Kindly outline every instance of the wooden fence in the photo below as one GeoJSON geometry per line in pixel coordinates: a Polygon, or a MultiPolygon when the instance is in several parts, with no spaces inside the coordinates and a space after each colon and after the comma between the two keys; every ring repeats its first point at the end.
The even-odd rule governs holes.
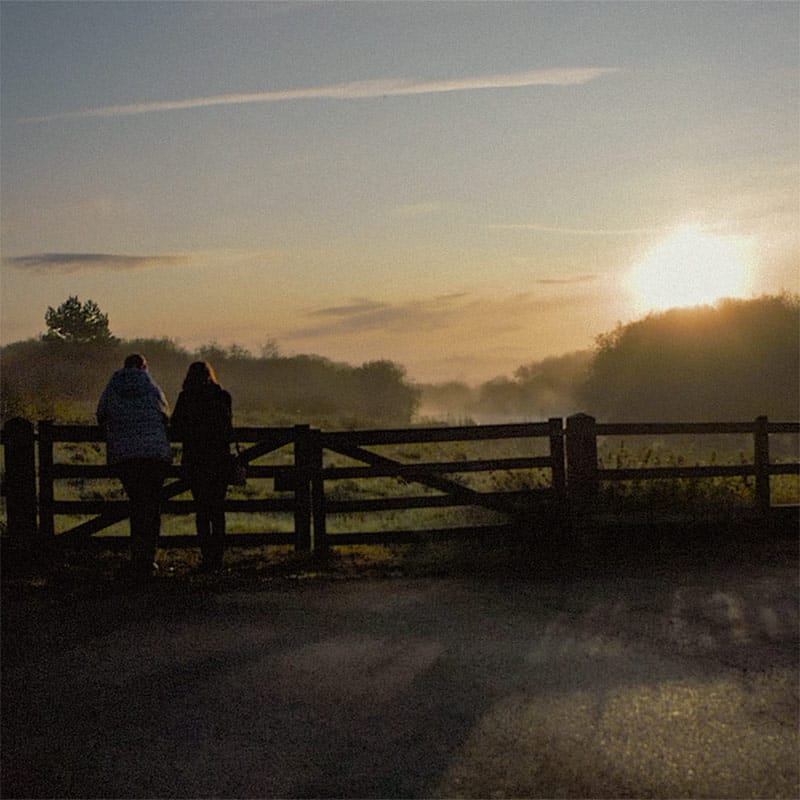
{"type": "MultiPolygon", "coordinates": [[[[598,509],[599,487],[606,481],[736,477],[755,480],[754,509],[765,515],[771,508],[770,477],[787,474],[800,475],[800,461],[773,463],[770,459],[770,435],[800,435],[800,423],[771,423],[764,417],[744,423],[687,423],[603,424],[582,413],[566,419],[554,418],[545,422],[479,426],[324,432],[303,424],[289,428],[235,428],[234,436],[253,482],[272,480],[272,490],[255,497],[233,495],[226,500],[226,511],[267,515],[276,514],[293,517],[292,530],[228,535],[230,545],[290,544],[300,551],[319,550],[338,544],[399,542],[534,527],[546,520],[572,518],[598,509]],[[752,462],[733,465],[626,467],[611,468],[598,464],[598,437],[716,436],[742,433],[752,438],[752,462]],[[469,506],[487,511],[501,522],[435,528],[329,532],[331,516],[469,506]],[[466,450],[454,458],[447,446],[441,449],[450,460],[425,459],[426,447],[448,443],[474,443],[492,441],[511,454],[492,457],[467,457],[466,450]],[[537,488],[490,490],[473,486],[462,475],[538,474],[537,488]],[[395,493],[377,497],[345,497],[329,487],[336,481],[395,480],[395,493]],[[280,463],[258,463],[261,459],[281,451],[280,463]],[[410,485],[418,487],[416,495],[404,493],[410,485]],[[536,442],[545,454],[534,455],[536,442]]],[[[103,434],[97,426],[60,425],[16,419],[8,421],[1,432],[5,455],[5,491],[9,537],[19,540],[73,542],[99,533],[128,517],[128,503],[123,499],[57,499],[56,482],[114,478],[112,469],[105,465],[57,459],[57,445],[95,444],[102,450],[103,434]],[[90,517],[56,532],[56,517],[90,517]]],[[[195,511],[191,500],[173,499],[189,491],[178,465],[171,467],[163,493],[163,514],[184,515],[195,511]]],[[[196,544],[196,537],[171,535],[167,540],[176,547],[196,544]]]]}

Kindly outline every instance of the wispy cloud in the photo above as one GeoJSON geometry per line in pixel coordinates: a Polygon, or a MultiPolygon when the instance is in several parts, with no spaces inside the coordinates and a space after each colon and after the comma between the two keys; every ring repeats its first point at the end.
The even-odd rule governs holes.
{"type": "Polygon", "coordinates": [[[536,223],[524,223],[518,224],[508,223],[506,224],[491,224],[487,227],[492,229],[509,230],[528,230],[537,232],[564,235],[579,236],[596,236],[600,237],[635,236],[657,232],[662,229],[653,227],[629,228],[616,229],[612,228],[579,228],[548,226],[536,223]]]}
{"type": "Polygon", "coordinates": [[[168,255],[140,256],[94,253],[43,253],[14,257],[3,257],[3,265],[25,271],[46,273],[50,272],[73,273],[88,271],[119,271],[168,266],[181,266],[189,263],[189,257],[182,255],[168,255]]]}
{"type": "Polygon", "coordinates": [[[495,335],[521,329],[527,320],[540,313],[561,307],[566,303],[563,299],[537,298],[527,292],[505,297],[493,298],[460,292],[410,300],[394,304],[368,299],[355,298],[352,304],[316,309],[307,313],[311,324],[286,332],[284,339],[311,339],[368,334],[372,332],[403,338],[417,336],[422,331],[429,333],[436,331],[470,330],[472,334],[495,335]]]}
{"type": "Polygon", "coordinates": [[[541,86],[567,86],[583,84],[617,71],[617,68],[590,67],[578,67],[540,70],[472,77],[458,79],[424,80],[405,78],[393,78],[359,81],[317,87],[248,93],[238,93],[212,96],[105,106],[74,111],[59,112],[24,118],[20,122],[31,123],[73,118],[98,117],[112,117],[220,106],[316,99],[351,100],[451,92],[541,86]]]}
{"type": "Polygon", "coordinates": [[[385,303],[364,299],[366,300],[355,300],[352,304],[341,306],[329,307],[315,310],[311,312],[311,316],[334,317],[339,318],[366,315],[387,308],[385,303]]]}
{"type": "Polygon", "coordinates": [[[314,310],[309,315],[312,319],[322,317],[326,320],[319,324],[315,323],[293,331],[289,337],[299,339],[325,337],[344,334],[361,333],[378,330],[385,331],[404,328],[410,324],[417,328],[434,324],[435,316],[432,309],[428,309],[425,302],[412,302],[404,304],[392,305],[377,301],[359,300],[350,305],[325,308],[314,310]]]}
{"type": "Polygon", "coordinates": [[[565,278],[549,278],[537,279],[534,283],[541,285],[556,285],[575,284],[591,282],[597,280],[598,276],[594,274],[584,274],[565,278]]]}

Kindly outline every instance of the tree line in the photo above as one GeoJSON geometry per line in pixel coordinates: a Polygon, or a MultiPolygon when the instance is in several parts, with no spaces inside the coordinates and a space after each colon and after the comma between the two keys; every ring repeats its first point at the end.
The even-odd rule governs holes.
{"type": "Polygon", "coordinates": [[[194,360],[210,360],[234,398],[237,424],[286,425],[302,422],[328,428],[405,426],[417,422],[494,422],[544,419],[583,411],[603,421],[740,421],[764,414],[775,420],[796,420],[800,414],[800,297],[784,293],[747,300],[724,300],[713,306],[674,309],[650,315],[598,336],[594,348],[521,365],[510,378],[501,376],[476,386],[458,382],[413,384],[402,366],[385,359],[352,366],[314,355],[282,356],[275,342],[268,342],[257,357],[238,344],[225,347],[212,343],[190,352],[169,338],[121,340],[111,335],[107,318],[94,303],[71,298],[45,315],[48,332],[40,338],[10,344],[0,349],[0,408],[3,420],[13,416],[69,422],[92,422],[96,398],[128,352],[144,352],[159,383],[174,403],[188,366],[194,360]]]}
{"type": "Polygon", "coordinates": [[[205,359],[213,365],[225,387],[233,394],[236,424],[272,425],[281,426],[303,422],[328,427],[351,427],[359,425],[394,426],[410,425],[418,404],[419,390],[408,381],[403,367],[384,359],[353,366],[313,355],[282,356],[274,342],[268,342],[258,357],[237,344],[225,347],[212,342],[191,352],[169,338],[121,340],[111,334],[108,319],[92,300],[82,304],[77,297],[71,297],[56,309],[49,308],[44,318],[49,330],[41,337],[7,345],[1,349],[0,408],[3,420],[19,415],[34,420],[51,418],[61,422],[93,423],[95,403],[114,370],[119,369],[127,353],[140,352],[146,356],[152,374],[171,402],[175,402],[190,362],[205,359]]]}
{"type": "Polygon", "coordinates": [[[472,419],[482,423],[515,419],[538,420],[580,412],[590,413],[599,420],[616,422],[673,421],[743,421],[764,414],[775,420],[796,420],[800,415],[800,297],[786,293],[747,300],[726,299],[713,306],[678,308],[652,314],[598,336],[593,349],[546,359],[519,367],[512,377],[499,377],[472,388],[463,382],[421,386],[421,413],[432,416],[447,415],[454,419],[472,419]]]}

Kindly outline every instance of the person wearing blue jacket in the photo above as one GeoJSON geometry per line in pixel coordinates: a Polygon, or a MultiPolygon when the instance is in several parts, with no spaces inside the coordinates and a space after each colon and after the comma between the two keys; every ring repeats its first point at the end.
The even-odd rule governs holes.
{"type": "Polygon", "coordinates": [[[130,502],[131,561],[126,570],[135,578],[147,578],[155,568],[154,560],[160,532],[160,512],[161,492],[173,455],[168,432],[168,419],[169,407],[163,392],[150,375],[145,358],[138,353],[126,358],[122,369],[115,372],[99,399],[97,410],[97,421],[105,430],[107,446],[107,461],[120,479],[130,502]]]}

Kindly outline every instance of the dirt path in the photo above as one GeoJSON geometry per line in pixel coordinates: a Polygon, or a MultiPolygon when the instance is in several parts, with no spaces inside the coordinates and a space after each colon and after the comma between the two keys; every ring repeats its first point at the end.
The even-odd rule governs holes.
{"type": "Polygon", "coordinates": [[[707,573],[559,579],[432,578],[285,580],[254,587],[220,588],[163,579],[142,590],[109,590],[82,596],[24,593],[3,601],[2,776],[4,797],[786,797],[798,797],[798,593],[796,564],[778,563],[707,573]]]}

